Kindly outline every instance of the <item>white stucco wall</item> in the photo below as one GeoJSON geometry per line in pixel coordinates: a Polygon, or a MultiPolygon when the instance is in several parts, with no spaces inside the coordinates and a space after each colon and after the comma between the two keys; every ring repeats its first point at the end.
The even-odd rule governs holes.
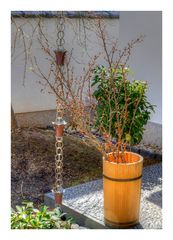
{"type": "MultiPolygon", "coordinates": [[[[26,77],[24,86],[22,85],[23,79],[23,72],[25,60],[25,56],[23,50],[23,46],[22,35],[18,34],[17,40],[15,42],[16,32],[16,27],[12,23],[12,54],[14,49],[14,41],[15,43],[15,52],[12,57],[11,76],[11,93],[12,103],[15,113],[29,112],[40,111],[48,110],[56,108],[56,103],[54,95],[48,94],[46,90],[42,93],[40,92],[41,86],[37,83],[40,79],[34,74],[29,70],[30,66],[28,62],[26,77]]],[[[93,56],[101,51],[101,47],[96,34],[95,30],[92,26],[94,19],[90,19],[90,24],[89,26],[90,30],[86,30],[88,39],[86,43],[87,45],[87,53],[84,44],[82,44],[84,37],[82,25],[79,24],[79,19],[73,18],[66,21],[65,30],[65,49],[69,52],[73,47],[73,58],[70,65],[73,65],[77,75],[81,75],[80,74],[83,68],[89,61],[89,56],[93,56]]],[[[56,28],[56,23],[57,23],[55,18],[44,18],[42,24],[44,27],[44,31],[48,39],[53,50],[56,49],[56,39],[57,35],[56,28]]],[[[37,58],[40,67],[44,73],[48,72],[47,60],[45,62],[45,56],[41,50],[37,40],[38,35],[39,34],[35,33],[32,43],[32,55],[34,54],[37,58]]],[[[18,27],[19,25],[24,24],[22,28],[24,32],[27,47],[32,34],[32,25],[34,28],[36,21],[39,19],[24,19],[16,18],[15,21],[18,27]]],[[[118,39],[119,35],[119,19],[104,19],[105,25],[110,37],[114,40],[118,39]]],[[[88,21],[84,23],[88,25],[88,21]]]]}
{"type": "Polygon", "coordinates": [[[148,98],[152,104],[158,105],[157,106],[153,115],[152,113],[151,121],[157,123],[162,124],[162,12],[153,11],[121,11],[120,14],[120,27],[119,38],[123,47],[126,43],[135,38],[141,34],[145,34],[145,38],[143,42],[134,48],[129,64],[134,71],[136,79],[145,80],[147,81],[149,85],[148,98]]]}

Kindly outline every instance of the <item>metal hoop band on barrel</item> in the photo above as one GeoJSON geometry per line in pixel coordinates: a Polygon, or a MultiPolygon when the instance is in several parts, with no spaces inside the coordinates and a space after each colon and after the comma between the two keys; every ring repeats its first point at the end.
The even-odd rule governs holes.
{"type": "Polygon", "coordinates": [[[139,221],[137,220],[129,222],[121,222],[123,223],[117,222],[113,222],[105,218],[104,219],[104,223],[105,221],[106,225],[112,228],[129,228],[138,224],[139,224],[139,221]]]}
{"type": "Polygon", "coordinates": [[[109,180],[119,182],[124,182],[135,181],[143,177],[142,176],[142,175],[139,176],[135,178],[121,179],[112,178],[107,176],[103,174],[103,177],[109,180]]]}

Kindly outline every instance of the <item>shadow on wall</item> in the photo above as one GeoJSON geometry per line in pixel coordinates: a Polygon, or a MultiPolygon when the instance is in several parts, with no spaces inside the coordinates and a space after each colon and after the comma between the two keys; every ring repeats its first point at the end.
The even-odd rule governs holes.
{"type": "Polygon", "coordinates": [[[142,143],[150,144],[155,145],[161,147],[162,147],[162,124],[160,124],[152,122],[148,122],[146,126],[146,129],[144,133],[142,143]]]}

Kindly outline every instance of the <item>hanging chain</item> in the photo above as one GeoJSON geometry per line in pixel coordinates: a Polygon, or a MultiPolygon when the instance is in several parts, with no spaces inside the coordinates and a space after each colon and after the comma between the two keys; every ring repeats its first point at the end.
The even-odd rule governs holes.
{"type": "MultiPolygon", "coordinates": [[[[56,138],[55,147],[56,151],[55,156],[55,191],[61,191],[62,189],[63,180],[62,182],[63,165],[63,136],[60,137],[56,136],[54,137],[56,138]]],[[[56,121],[58,123],[62,122],[63,118],[63,110],[60,103],[59,105],[58,101],[57,104],[56,121]]]]}
{"type": "Polygon", "coordinates": [[[56,39],[57,49],[59,50],[63,50],[64,48],[65,41],[64,38],[65,22],[65,19],[61,13],[61,17],[59,19],[58,17],[57,32],[57,41],[56,39]]]}
{"type": "MultiPolygon", "coordinates": [[[[57,132],[55,138],[56,138],[55,147],[56,152],[55,153],[55,183],[54,192],[59,193],[57,192],[62,193],[63,191],[62,185],[63,185],[62,175],[63,171],[63,133],[61,136],[61,134],[57,136],[57,132]]],[[[64,37],[65,24],[65,20],[61,14],[60,20],[58,17],[58,19],[59,21],[57,25],[57,39],[56,44],[57,42],[57,47],[59,50],[63,50],[65,42],[64,37]]],[[[63,119],[64,111],[62,105],[58,99],[57,100],[56,118],[56,122],[54,123],[56,128],[60,127],[64,128],[64,126],[66,123],[63,119]]],[[[63,74],[64,74],[64,70],[63,65],[59,65],[63,74]]]]}
{"type": "Polygon", "coordinates": [[[63,164],[63,141],[62,137],[56,137],[56,141],[55,146],[56,150],[55,159],[55,177],[56,181],[55,182],[56,186],[55,191],[60,191],[62,188],[62,184],[63,184],[62,180],[63,164]]]}

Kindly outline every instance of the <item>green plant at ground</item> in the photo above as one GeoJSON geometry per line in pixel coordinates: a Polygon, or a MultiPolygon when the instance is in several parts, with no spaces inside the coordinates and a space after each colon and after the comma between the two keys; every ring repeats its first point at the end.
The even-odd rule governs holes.
{"type": "Polygon", "coordinates": [[[151,112],[154,111],[154,105],[152,105],[148,102],[146,94],[147,88],[147,83],[143,81],[137,80],[132,81],[128,80],[128,75],[131,70],[123,65],[116,68],[106,68],[103,66],[98,66],[94,71],[94,75],[92,85],[97,87],[93,94],[98,103],[96,110],[97,112],[96,126],[98,127],[104,132],[108,134],[108,137],[116,139],[120,145],[128,143],[129,144],[136,144],[140,142],[142,138],[145,129],[144,127],[147,123],[150,118],[151,112]]]}
{"type": "Polygon", "coordinates": [[[52,211],[48,210],[48,206],[41,206],[40,210],[35,208],[34,207],[32,202],[23,202],[23,206],[16,206],[16,210],[12,210],[11,217],[11,228],[14,229],[70,229],[73,222],[73,219],[65,214],[67,213],[62,213],[61,209],[58,207],[56,208],[52,211]]]}

